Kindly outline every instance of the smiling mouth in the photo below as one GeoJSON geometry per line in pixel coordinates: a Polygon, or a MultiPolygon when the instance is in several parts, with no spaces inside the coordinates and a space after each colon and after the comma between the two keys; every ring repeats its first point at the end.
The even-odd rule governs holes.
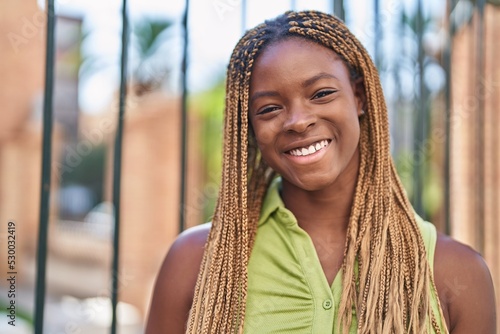
{"type": "Polygon", "coordinates": [[[293,149],[287,152],[289,154],[293,156],[307,156],[313,154],[329,145],[330,140],[322,140],[305,147],[293,149]]]}

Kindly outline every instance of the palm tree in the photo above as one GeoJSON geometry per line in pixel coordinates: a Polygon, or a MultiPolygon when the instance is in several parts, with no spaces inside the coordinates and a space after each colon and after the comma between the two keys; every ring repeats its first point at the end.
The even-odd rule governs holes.
{"type": "Polygon", "coordinates": [[[145,19],[137,23],[132,30],[132,44],[138,57],[137,64],[134,68],[133,73],[133,81],[134,93],[139,96],[161,89],[165,83],[171,72],[171,65],[165,61],[166,58],[164,52],[165,47],[171,38],[170,29],[172,25],[170,21],[162,19],[145,19]]]}

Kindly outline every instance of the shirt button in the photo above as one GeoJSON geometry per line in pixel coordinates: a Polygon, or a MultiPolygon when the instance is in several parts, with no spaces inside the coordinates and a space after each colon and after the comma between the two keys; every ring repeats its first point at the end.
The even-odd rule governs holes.
{"type": "Polygon", "coordinates": [[[324,301],[323,304],[323,308],[326,310],[330,309],[332,306],[332,301],[328,299],[324,301]]]}

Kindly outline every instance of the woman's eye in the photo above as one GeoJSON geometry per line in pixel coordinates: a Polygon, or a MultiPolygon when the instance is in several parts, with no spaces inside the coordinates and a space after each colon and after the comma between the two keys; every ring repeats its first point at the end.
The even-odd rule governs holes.
{"type": "Polygon", "coordinates": [[[269,106],[271,107],[266,107],[258,111],[257,114],[258,115],[266,114],[274,111],[279,109],[279,107],[275,106],[269,106]]]}
{"type": "Polygon", "coordinates": [[[320,91],[313,96],[312,99],[319,99],[332,94],[336,91],[334,90],[324,90],[320,91]]]}

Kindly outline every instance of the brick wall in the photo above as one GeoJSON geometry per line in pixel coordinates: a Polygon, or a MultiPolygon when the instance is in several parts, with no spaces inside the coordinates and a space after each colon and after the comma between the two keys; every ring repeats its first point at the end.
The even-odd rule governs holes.
{"type": "Polygon", "coordinates": [[[10,136],[15,135],[16,131],[23,127],[33,108],[34,97],[41,94],[43,90],[44,67],[45,15],[37,6],[36,1],[0,1],[0,8],[0,53],[1,57],[0,68],[0,95],[1,107],[0,111],[2,120],[0,124],[0,146],[2,141],[10,136]]]}

